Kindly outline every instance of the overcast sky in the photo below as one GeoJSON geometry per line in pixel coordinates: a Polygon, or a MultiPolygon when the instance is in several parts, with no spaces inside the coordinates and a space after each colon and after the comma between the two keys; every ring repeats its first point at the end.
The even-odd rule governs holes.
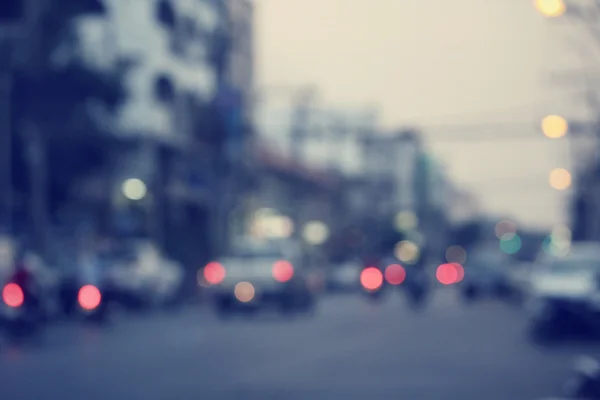
{"type": "Polygon", "coordinates": [[[547,225],[564,220],[562,211],[567,199],[547,187],[547,174],[551,168],[569,166],[566,144],[539,140],[538,121],[546,113],[563,113],[571,117],[581,114],[582,106],[574,101],[573,89],[549,84],[549,73],[570,68],[580,62],[566,38],[574,31],[562,23],[546,21],[537,14],[530,0],[481,1],[477,0],[256,0],[256,35],[257,63],[260,86],[317,84],[323,104],[355,108],[374,104],[378,106],[381,124],[385,127],[412,125],[422,126],[433,152],[444,162],[453,180],[459,185],[473,190],[480,196],[485,208],[491,212],[514,216],[528,225],[547,225]],[[484,136],[486,141],[465,141],[466,128],[453,127],[484,123],[481,129],[467,131],[484,136]],[[504,134],[522,135],[523,139],[512,141],[495,139],[504,134]],[[497,125],[503,121],[510,123],[509,127],[497,125]]]}

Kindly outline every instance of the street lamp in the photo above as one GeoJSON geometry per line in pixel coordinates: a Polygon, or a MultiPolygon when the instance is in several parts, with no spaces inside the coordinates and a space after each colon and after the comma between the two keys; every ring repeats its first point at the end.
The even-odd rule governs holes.
{"type": "Polygon", "coordinates": [[[564,137],[568,132],[568,124],[567,120],[563,117],[556,115],[548,115],[542,119],[541,126],[542,131],[545,136],[551,139],[556,139],[564,137]]]}
{"type": "Polygon", "coordinates": [[[562,16],[566,11],[566,5],[563,0],[535,0],[535,6],[538,11],[545,17],[550,18],[556,18],[562,16]]]}
{"type": "Polygon", "coordinates": [[[556,168],[551,171],[549,177],[549,183],[551,187],[562,192],[570,187],[572,182],[572,178],[571,173],[567,170],[563,168],[556,168]]]}
{"type": "Polygon", "coordinates": [[[326,242],[329,237],[329,230],[328,226],[324,223],[320,221],[309,221],[304,227],[302,234],[303,237],[306,242],[312,245],[320,245],[326,242]]]}
{"type": "Polygon", "coordinates": [[[145,197],[147,193],[147,189],[146,185],[141,179],[132,178],[124,181],[122,185],[122,193],[127,199],[136,201],[141,200],[145,197]]]}

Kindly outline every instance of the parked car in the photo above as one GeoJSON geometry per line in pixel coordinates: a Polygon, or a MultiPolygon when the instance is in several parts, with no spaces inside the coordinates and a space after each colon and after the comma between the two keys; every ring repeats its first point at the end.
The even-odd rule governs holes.
{"type": "Polygon", "coordinates": [[[508,269],[512,261],[508,256],[500,251],[497,247],[483,246],[472,250],[464,266],[465,275],[463,280],[460,284],[461,292],[465,299],[473,299],[479,297],[492,297],[509,296],[511,288],[509,281],[508,269]]]}
{"type": "Polygon", "coordinates": [[[183,267],[176,262],[167,258],[159,252],[153,244],[147,241],[136,241],[124,244],[114,252],[105,256],[104,262],[107,266],[107,274],[114,290],[115,301],[129,308],[148,308],[171,305],[178,300],[184,277],[183,267]]]}
{"type": "Polygon", "coordinates": [[[534,264],[531,271],[526,308],[528,313],[532,338],[537,341],[559,338],[562,334],[573,333],[579,333],[590,330],[597,331],[600,327],[600,292],[599,287],[600,265],[600,243],[577,243],[572,245],[570,253],[559,257],[542,254],[534,264]]]}

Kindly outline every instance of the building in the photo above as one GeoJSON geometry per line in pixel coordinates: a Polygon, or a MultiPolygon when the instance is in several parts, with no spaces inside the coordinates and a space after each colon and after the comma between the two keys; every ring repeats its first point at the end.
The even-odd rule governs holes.
{"type": "Polygon", "coordinates": [[[82,18],[78,27],[81,38],[81,51],[86,61],[100,68],[113,68],[115,64],[122,64],[127,70],[125,80],[128,96],[117,117],[107,122],[113,135],[111,144],[106,146],[113,159],[105,171],[101,171],[99,179],[105,181],[104,189],[96,190],[98,194],[110,193],[112,224],[109,229],[112,234],[150,236],[161,247],[189,264],[196,263],[198,257],[208,258],[215,245],[210,227],[224,222],[215,218],[220,186],[218,173],[222,168],[224,134],[218,108],[229,53],[230,23],[227,9],[222,1],[202,0],[105,0],[106,13],[101,16],[82,18]],[[126,187],[133,184],[143,187],[142,196],[133,195],[126,187]],[[182,254],[191,250],[200,254],[182,254]]]}
{"type": "Polygon", "coordinates": [[[419,131],[415,129],[404,129],[394,133],[368,137],[364,140],[363,171],[369,189],[364,196],[372,210],[377,210],[381,220],[393,220],[398,213],[409,213],[416,217],[417,225],[411,235],[419,239],[436,259],[446,246],[449,225],[447,219],[450,189],[449,181],[441,164],[428,154],[419,131]]]}
{"type": "Polygon", "coordinates": [[[253,114],[253,102],[255,95],[255,87],[254,76],[255,78],[254,41],[254,8],[253,1],[249,0],[226,0],[231,35],[232,37],[228,66],[226,72],[226,80],[230,86],[239,91],[242,103],[245,105],[244,110],[246,120],[250,121],[253,114]]]}

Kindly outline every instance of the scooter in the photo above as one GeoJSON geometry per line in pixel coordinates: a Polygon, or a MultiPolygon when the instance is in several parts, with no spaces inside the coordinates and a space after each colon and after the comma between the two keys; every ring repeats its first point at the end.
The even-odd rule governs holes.
{"type": "Polygon", "coordinates": [[[360,275],[360,281],[362,292],[370,301],[377,302],[381,302],[386,288],[386,283],[383,274],[379,268],[371,266],[363,269],[360,275]]]}
{"type": "Polygon", "coordinates": [[[112,291],[108,285],[97,286],[92,284],[83,283],[73,278],[64,281],[60,291],[60,299],[64,315],[68,317],[79,319],[85,322],[91,322],[101,324],[108,323],[110,315],[110,306],[112,303],[112,291]]]}
{"type": "Polygon", "coordinates": [[[2,287],[2,302],[0,305],[0,328],[4,340],[11,342],[18,341],[24,339],[41,338],[47,318],[44,314],[41,304],[41,299],[28,292],[15,283],[9,282],[2,287]]]}
{"type": "Polygon", "coordinates": [[[404,288],[406,297],[408,301],[409,306],[414,310],[419,310],[423,309],[427,302],[429,291],[428,283],[425,281],[426,277],[419,277],[411,281],[407,282],[404,288]]]}

